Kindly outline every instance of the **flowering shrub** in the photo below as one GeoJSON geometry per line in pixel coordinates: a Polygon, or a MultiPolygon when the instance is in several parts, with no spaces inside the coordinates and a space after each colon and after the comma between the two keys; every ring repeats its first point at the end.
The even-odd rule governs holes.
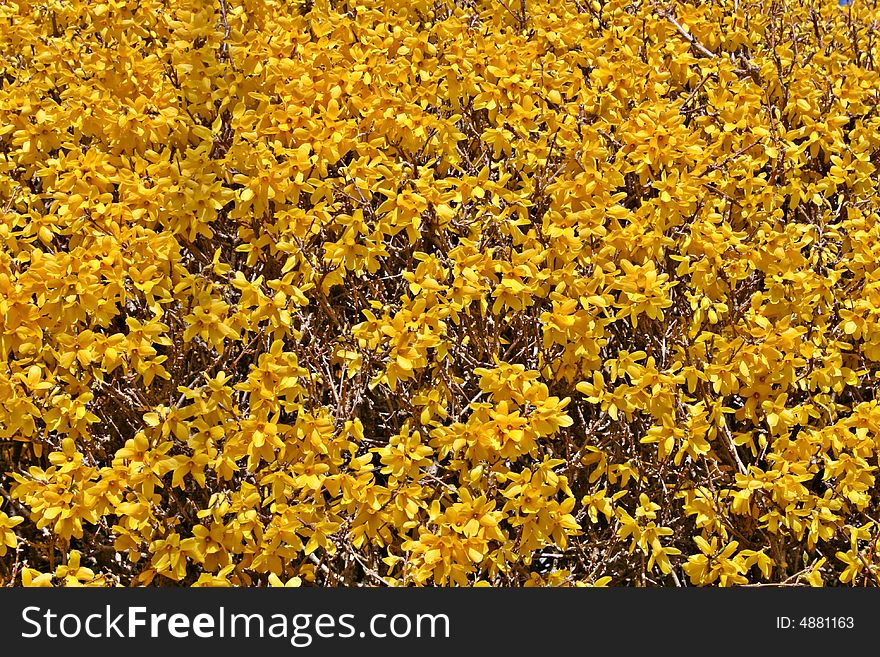
{"type": "Polygon", "coordinates": [[[880,85],[877,11],[861,0],[840,8],[835,0],[664,2],[645,0],[221,0],[180,4],[162,0],[8,0],[0,15],[0,583],[29,586],[124,585],[729,585],[757,583],[880,584],[878,501],[880,334],[880,85]]]}

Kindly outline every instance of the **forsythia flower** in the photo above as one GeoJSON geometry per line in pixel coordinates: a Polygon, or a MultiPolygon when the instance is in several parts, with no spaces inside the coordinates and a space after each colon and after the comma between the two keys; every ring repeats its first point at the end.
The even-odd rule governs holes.
{"type": "Polygon", "coordinates": [[[325,0],[179,3],[15,0],[0,4],[0,510],[0,584],[28,586],[200,586],[449,585],[473,586],[740,585],[750,583],[880,585],[880,401],[880,138],[877,9],[866,2],[697,0],[529,0],[513,13],[493,1],[325,0]]]}

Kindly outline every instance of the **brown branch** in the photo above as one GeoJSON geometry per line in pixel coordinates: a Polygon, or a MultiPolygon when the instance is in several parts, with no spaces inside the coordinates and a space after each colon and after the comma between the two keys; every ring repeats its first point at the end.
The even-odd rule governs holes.
{"type": "Polygon", "coordinates": [[[659,15],[669,21],[677,30],[689,43],[693,47],[702,54],[712,59],[716,59],[719,56],[704,46],[679,23],[674,17],[669,10],[661,10],[659,15]]]}

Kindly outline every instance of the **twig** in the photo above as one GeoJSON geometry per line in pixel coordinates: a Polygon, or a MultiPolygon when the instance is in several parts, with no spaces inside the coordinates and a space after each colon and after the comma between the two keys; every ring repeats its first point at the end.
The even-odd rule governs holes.
{"type": "Polygon", "coordinates": [[[716,59],[718,55],[708,49],[699,42],[694,36],[687,32],[683,26],[674,18],[668,10],[664,10],[660,12],[660,16],[666,18],[690,44],[693,47],[702,54],[712,59],[716,59]]]}
{"type": "Polygon", "coordinates": [[[694,99],[696,95],[703,86],[708,80],[714,74],[710,72],[704,76],[700,82],[689,95],[680,108],[680,112],[694,99]]]}
{"type": "Polygon", "coordinates": [[[352,546],[345,542],[345,546],[348,551],[363,569],[365,573],[378,583],[384,586],[390,586],[390,584],[375,570],[369,566],[352,546]]]}
{"type": "Polygon", "coordinates": [[[722,416],[722,420],[719,424],[725,438],[725,443],[731,455],[734,459],[738,469],[741,474],[748,474],[748,470],[747,468],[740,458],[730,430],[722,416]]]}
{"type": "Polygon", "coordinates": [[[309,560],[316,566],[320,569],[327,579],[328,583],[331,575],[330,571],[328,567],[323,561],[318,558],[314,552],[310,552],[308,556],[309,560]]]}
{"type": "Polygon", "coordinates": [[[18,508],[21,513],[25,514],[25,517],[30,517],[31,513],[26,507],[12,497],[10,493],[2,486],[0,486],[0,494],[9,502],[11,506],[18,508]]]}
{"type": "Polygon", "coordinates": [[[731,161],[742,155],[752,148],[756,146],[760,145],[761,141],[756,141],[740,149],[723,160],[722,162],[714,164],[707,169],[707,172],[717,170],[722,168],[731,161]]]}

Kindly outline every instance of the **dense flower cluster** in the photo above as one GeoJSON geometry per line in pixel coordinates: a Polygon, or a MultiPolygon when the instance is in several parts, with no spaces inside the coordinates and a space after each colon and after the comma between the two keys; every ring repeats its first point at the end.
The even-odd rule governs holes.
{"type": "Polygon", "coordinates": [[[0,584],[29,586],[122,585],[728,585],[762,582],[880,584],[880,404],[880,113],[880,14],[861,0],[840,8],[836,0],[210,0],[6,0],[0,14],[0,584]]]}

